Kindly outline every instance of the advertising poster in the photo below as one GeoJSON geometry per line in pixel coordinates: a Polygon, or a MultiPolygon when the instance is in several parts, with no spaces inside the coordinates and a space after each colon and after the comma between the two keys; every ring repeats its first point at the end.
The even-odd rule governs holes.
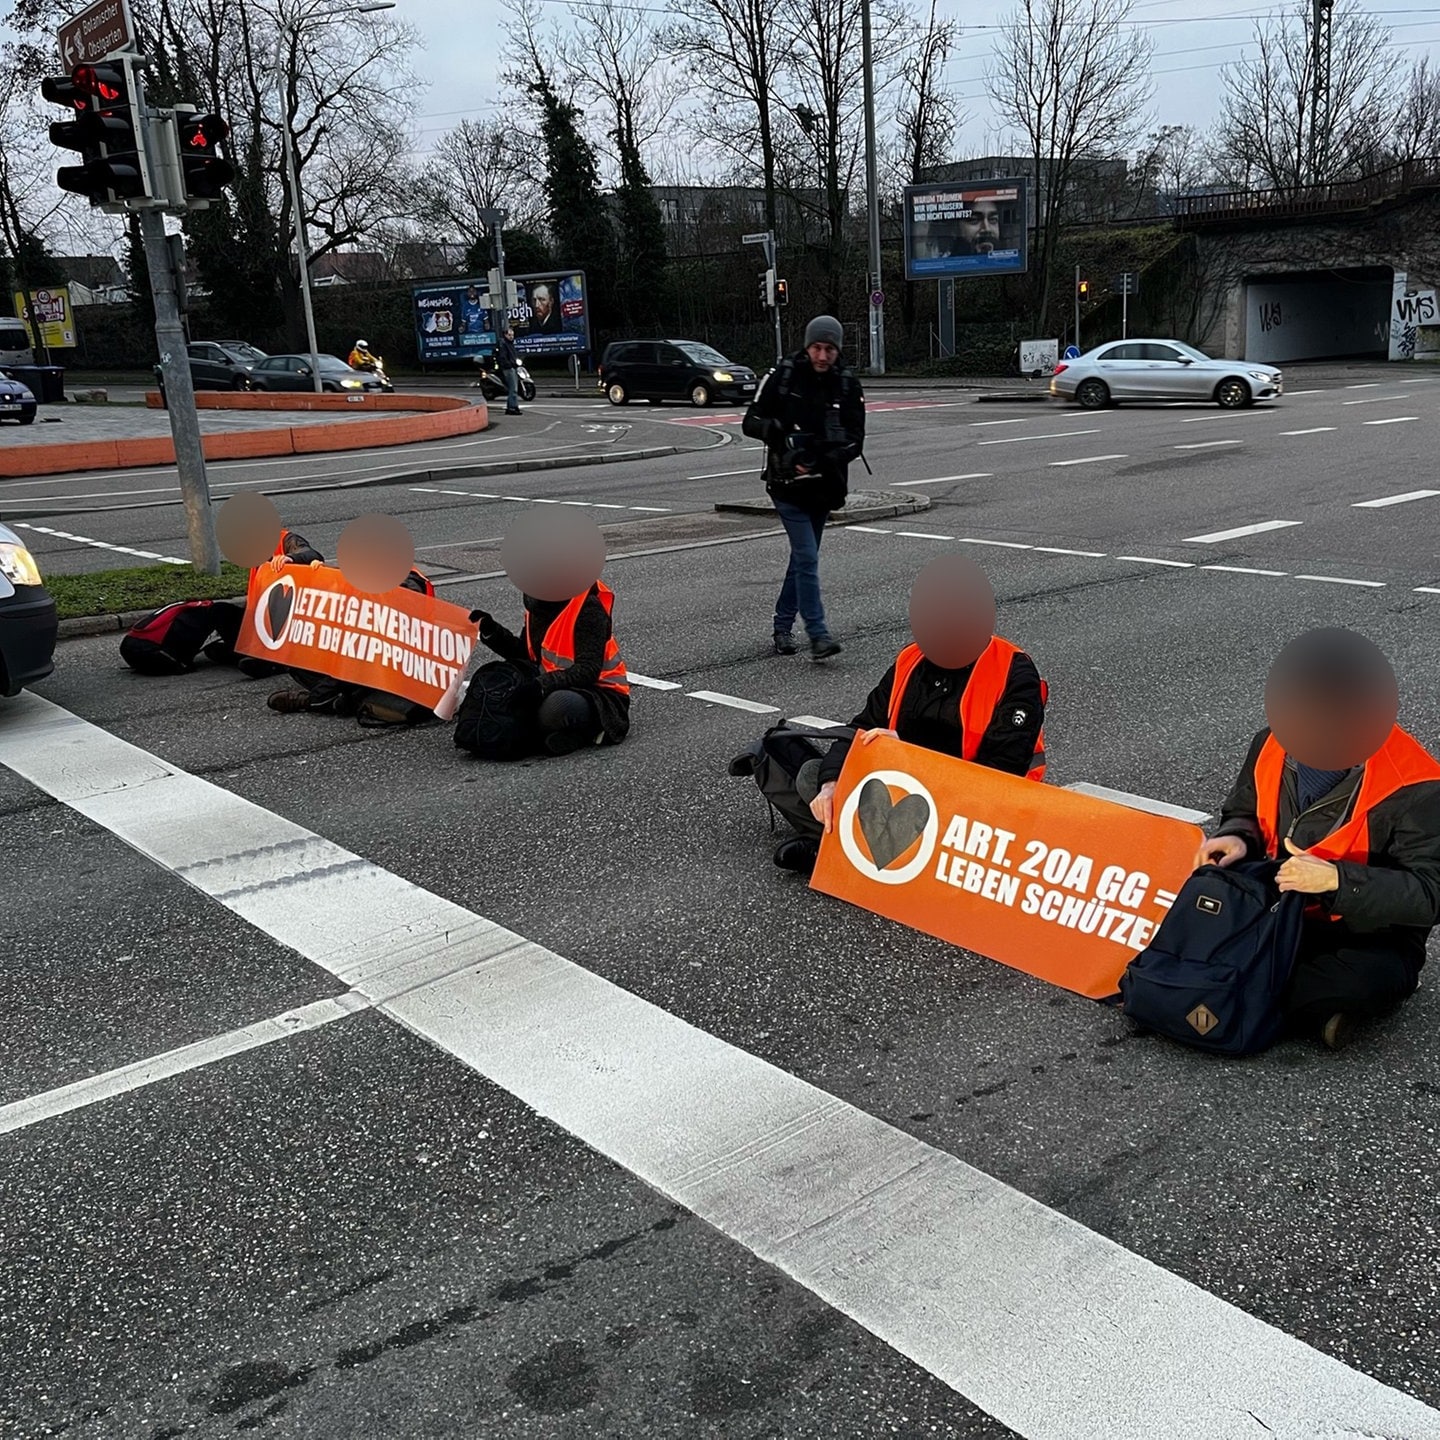
{"type": "Polygon", "coordinates": [[[905,187],[903,199],[906,279],[913,280],[1024,273],[1028,266],[1027,235],[1027,183],[1024,177],[972,184],[948,184],[905,187]]]}
{"type": "Polygon", "coordinates": [[[477,279],[458,280],[412,288],[412,303],[416,330],[418,358],[423,362],[474,360],[494,352],[497,339],[485,281],[477,279]]]}
{"type": "Polygon", "coordinates": [[[72,348],[76,345],[75,330],[71,309],[69,287],[35,289],[26,294],[18,291],[14,293],[15,314],[28,322],[32,311],[41,333],[41,343],[49,349],[72,348]]]}
{"type": "MultiPolygon", "coordinates": [[[[412,298],[418,357],[422,362],[476,361],[494,354],[499,332],[486,278],[474,277],[413,287],[412,298]]],[[[508,317],[516,332],[516,345],[522,355],[564,355],[590,352],[591,346],[585,274],[581,271],[509,276],[515,287],[516,302],[508,317]]]]}
{"type": "Polygon", "coordinates": [[[521,354],[554,355],[587,352],[591,349],[585,279],[581,271],[551,275],[531,275],[515,277],[518,301],[509,314],[516,333],[516,345],[521,354]]]}

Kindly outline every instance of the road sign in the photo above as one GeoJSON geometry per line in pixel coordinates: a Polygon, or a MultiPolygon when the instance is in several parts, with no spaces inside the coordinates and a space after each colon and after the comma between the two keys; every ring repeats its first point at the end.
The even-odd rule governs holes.
{"type": "Polygon", "coordinates": [[[1110,285],[1111,292],[1115,294],[1130,295],[1138,293],[1138,275],[1132,272],[1126,272],[1112,278],[1110,285]]]}
{"type": "Polygon", "coordinates": [[[878,309],[884,306],[884,295],[883,291],[876,289],[870,293],[870,302],[871,306],[878,309]]]}
{"type": "Polygon", "coordinates": [[[770,238],[770,232],[758,232],[742,235],[742,243],[758,243],[762,244],[768,242],[770,238]]]}
{"type": "Polygon", "coordinates": [[[60,27],[57,33],[57,42],[62,61],[67,70],[103,59],[133,46],[135,32],[126,0],[97,0],[84,11],[60,27]]]}
{"type": "Polygon", "coordinates": [[[1072,344],[1066,347],[1064,354],[1064,358],[1068,360],[1072,359],[1080,358],[1081,352],[1078,346],[1072,344]]]}

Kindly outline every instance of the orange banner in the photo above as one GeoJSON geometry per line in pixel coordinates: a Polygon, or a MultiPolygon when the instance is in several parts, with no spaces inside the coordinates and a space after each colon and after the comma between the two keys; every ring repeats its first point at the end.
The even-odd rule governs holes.
{"type": "Polygon", "coordinates": [[[462,607],[399,587],[377,597],[354,590],[337,568],[291,565],[277,574],[265,565],[251,572],[246,615],[236,648],[244,654],[396,695],[433,709],[468,659],[476,639],[475,627],[462,607]]]}
{"type": "Polygon", "coordinates": [[[1023,779],[883,737],[866,746],[852,746],[836,790],[836,827],[823,841],[812,887],[1090,998],[1113,996],[1125,966],[1150,940],[1192,867],[1203,833],[1191,824],[1023,779]]]}

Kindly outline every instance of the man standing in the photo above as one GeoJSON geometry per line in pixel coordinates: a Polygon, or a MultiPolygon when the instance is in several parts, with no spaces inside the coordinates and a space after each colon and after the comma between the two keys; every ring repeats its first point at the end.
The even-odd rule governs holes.
{"type": "Polygon", "coordinates": [[[522,413],[518,401],[518,375],[519,357],[515,342],[515,330],[508,325],[497,344],[496,362],[506,386],[507,397],[505,415],[518,415],[522,413]]]}
{"type": "Polygon", "coordinates": [[[786,358],[766,376],[743,421],[743,433],[764,443],[767,451],[763,478],[790,542],[790,560],[774,614],[773,645],[776,654],[787,655],[797,652],[792,633],[797,613],[803,618],[813,660],[823,660],[840,653],[841,647],[829,634],[819,582],[819,546],[829,514],[844,505],[848,491],[848,464],[862,453],[865,433],[864,395],[858,377],[842,357],[843,332],[837,319],[821,314],[806,326],[803,349],[786,358]]]}

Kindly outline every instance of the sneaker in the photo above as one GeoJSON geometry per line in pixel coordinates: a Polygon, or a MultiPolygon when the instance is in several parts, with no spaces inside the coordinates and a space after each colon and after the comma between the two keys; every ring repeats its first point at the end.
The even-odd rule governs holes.
{"type": "Polygon", "coordinates": [[[309,709],[310,697],[308,690],[295,688],[276,691],[268,697],[267,704],[271,709],[284,713],[298,712],[309,709]]]}
{"type": "Polygon", "coordinates": [[[818,859],[819,843],[816,839],[806,836],[794,836],[782,841],[775,851],[773,857],[774,864],[783,869],[806,875],[811,874],[818,859]]]}
{"type": "Polygon", "coordinates": [[[778,655],[792,655],[797,653],[797,646],[792,635],[787,632],[775,632],[773,639],[774,653],[778,655]]]}
{"type": "Polygon", "coordinates": [[[811,641],[811,653],[813,661],[821,661],[842,653],[842,646],[830,636],[811,641]]]}
{"type": "Polygon", "coordinates": [[[511,410],[507,409],[503,413],[508,416],[520,416],[523,412],[518,409],[511,410]]]}
{"type": "Polygon", "coordinates": [[[558,730],[545,737],[544,748],[549,755],[557,757],[568,755],[588,747],[591,743],[583,731],[571,730],[558,730]]]}
{"type": "Polygon", "coordinates": [[[1322,1029],[1321,1038],[1325,1046],[1332,1051],[1340,1051],[1354,1038],[1354,1027],[1350,1016],[1342,1012],[1331,1016],[1322,1029]]]}

